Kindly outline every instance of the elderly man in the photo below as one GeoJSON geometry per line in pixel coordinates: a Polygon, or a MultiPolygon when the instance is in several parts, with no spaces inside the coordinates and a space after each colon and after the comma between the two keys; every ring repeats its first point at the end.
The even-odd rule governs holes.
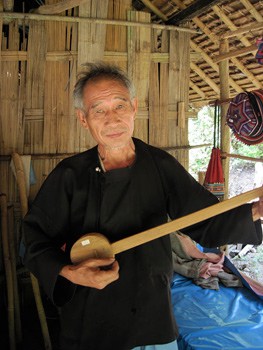
{"type": "MultiPolygon", "coordinates": [[[[172,274],[172,257],[169,235],[116,255],[116,259],[88,259],[76,265],[71,264],[69,253],[74,242],[83,235],[90,232],[100,232],[112,242],[167,222],[168,218],[174,219],[216,203],[217,198],[198,184],[172,156],[133,137],[134,121],[137,110],[137,101],[132,83],[122,71],[113,66],[102,64],[89,64],[75,85],[74,96],[77,116],[82,126],[89,131],[97,143],[96,147],[62,161],[51,173],[43,185],[24,220],[24,239],[26,247],[25,264],[39,280],[48,296],[61,310],[61,350],[94,350],[165,349],[177,349],[178,332],[171,305],[170,286],[172,274]],[[60,249],[66,242],[66,250],[60,249]]],[[[214,247],[233,242],[260,244],[262,237],[259,217],[263,215],[262,201],[247,204],[182,231],[201,244],[214,247]]]]}

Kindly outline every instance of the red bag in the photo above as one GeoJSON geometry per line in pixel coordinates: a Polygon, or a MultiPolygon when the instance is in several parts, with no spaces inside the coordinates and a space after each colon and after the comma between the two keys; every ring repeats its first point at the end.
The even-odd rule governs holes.
{"type": "Polygon", "coordinates": [[[220,128],[219,107],[217,104],[215,107],[214,130],[214,147],[213,147],[210,159],[206,173],[204,181],[204,187],[217,196],[220,201],[224,199],[224,177],[222,165],[221,160],[221,152],[219,147],[220,140],[220,136],[219,132],[220,128]]]}

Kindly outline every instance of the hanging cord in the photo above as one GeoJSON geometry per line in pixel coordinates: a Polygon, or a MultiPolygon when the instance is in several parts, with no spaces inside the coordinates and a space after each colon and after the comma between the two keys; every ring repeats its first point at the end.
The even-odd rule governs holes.
{"type": "Polygon", "coordinates": [[[214,115],[214,148],[220,148],[220,104],[219,106],[218,101],[215,102],[214,115]]]}

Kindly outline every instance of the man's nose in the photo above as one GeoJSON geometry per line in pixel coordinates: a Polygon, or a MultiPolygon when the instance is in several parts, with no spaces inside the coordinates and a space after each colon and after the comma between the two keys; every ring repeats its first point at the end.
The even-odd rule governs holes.
{"type": "Polygon", "coordinates": [[[112,123],[117,122],[119,121],[119,117],[118,113],[114,110],[111,109],[107,111],[106,114],[106,120],[108,123],[112,123]]]}

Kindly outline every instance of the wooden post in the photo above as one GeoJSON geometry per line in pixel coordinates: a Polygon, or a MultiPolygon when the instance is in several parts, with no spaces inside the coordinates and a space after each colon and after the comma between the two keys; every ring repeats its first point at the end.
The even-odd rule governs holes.
{"type": "MultiPolygon", "coordinates": [[[[220,99],[222,100],[229,99],[230,95],[229,90],[229,64],[228,60],[224,60],[219,63],[220,87],[220,99]]],[[[230,130],[226,123],[226,116],[228,105],[223,103],[221,106],[221,151],[223,152],[230,153],[230,130]]],[[[226,159],[222,159],[222,164],[224,173],[225,181],[225,192],[224,199],[228,198],[229,190],[229,158],[224,158],[226,159]]],[[[221,55],[222,54],[228,51],[228,41],[223,39],[220,43],[219,51],[221,55]]]]}
{"type": "Polygon", "coordinates": [[[1,217],[2,239],[3,251],[5,271],[6,276],[7,294],[7,299],[8,307],[7,305],[8,317],[8,321],[9,343],[9,350],[16,350],[15,328],[14,305],[14,289],[12,272],[12,268],[11,264],[9,247],[8,240],[8,229],[7,206],[7,200],[5,194],[1,194],[0,197],[1,217]]]}
{"type": "MultiPolygon", "coordinates": [[[[226,60],[220,62],[219,65],[220,87],[220,99],[222,100],[229,99],[230,95],[229,90],[229,62],[226,58],[226,60]]],[[[228,105],[223,103],[221,106],[221,152],[230,153],[230,130],[226,123],[226,116],[228,105]]],[[[224,199],[228,199],[229,189],[229,158],[222,158],[222,164],[225,182],[225,188],[224,199]]],[[[228,40],[221,40],[219,47],[219,53],[222,54],[229,50],[228,40]]],[[[228,245],[223,246],[219,249],[224,252],[228,256],[228,245]]]]}
{"type": "Polygon", "coordinates": [[[8,208],[8,222],[9,226],[8,235],[9,233],[8,240],[9,246],[10,260],[12,271],[13,284],[14,302],[14,310],[15,324],[15,328],[16,340],[17,344],[21,344],[22,342],[22,329],[21,324],[20,305],[20,301],[19,296],[17,279],[16,262],[16,248],[17,246],[14,231],[14,207],[12,206],[8,208]]]}

